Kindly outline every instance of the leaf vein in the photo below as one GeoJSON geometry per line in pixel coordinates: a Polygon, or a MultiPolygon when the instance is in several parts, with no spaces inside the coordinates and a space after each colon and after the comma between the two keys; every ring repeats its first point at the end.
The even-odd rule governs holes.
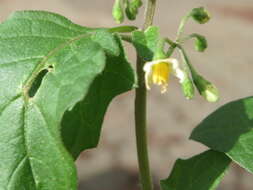
{"type": "Polygon", "coordinates": [[[21,98],[21,94],[19,94],[15,96],[2,107],[0,111],[0,116],[1,116],[5,109],[9,107],[7,106],[10,106],[12,102],[13,102],[19,98],[20,96],[21,98]]]}
{"type": "Polygon", "coordinates": [[[66,42],[61,43],[61,44],[49,52],[38,64],[27,78],[24,83],[23,86],[23,90],[24,90],[23,94],[25,98],[25,102],[27,102],[29,97],[28,94],[28,90],[29,92],[30,87],[40,71],[44,68],[44,64],[48,61],[48,59],[60,50],[66,46],[74,42],[90,35],[91,34],[82,34],[66,42]]]}
{"type": "Polygon", "coordinates": [[[36,190],[39,183],[36,179],[36,177],[34,173],[30,158],[31,157],[29,153],[27,141],[26,123],[26,114],[27,104],[26,106],[25,102],[24,100],[24,105],[22,111],[22,118],[23,124],[22,122],[23,128],[22,126],[23,130],[24,144],[25,151],[30,165],[31,169],[32,178],[34,182],[36,188],[36,190]]]}
{"type": "Polygon", "coordinates": [[[14,169],[10,176],[8,180],[7,186],[7,190],[11,184],[11,182],[13,178],[20,168],[25,161],[26,161],[27,157],[28,156],[24,156],[17,165],[14,169]]]}

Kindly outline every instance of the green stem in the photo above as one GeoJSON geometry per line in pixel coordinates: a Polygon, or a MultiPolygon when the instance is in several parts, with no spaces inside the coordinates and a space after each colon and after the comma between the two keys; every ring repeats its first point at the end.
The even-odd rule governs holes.
{"type": "Polygon", "coordinates": [[[190,13],[188,14],[182,18],[182,19],[179,26],[177,33],[176,42],[178,42],[181,37],[184,30],[184,28],[189,18],[190,18],[191,14],[190,13]]]}
{"type": "Polygon", "coordinates": [[[152,190],[153,188],[152,181],[149,164],[148,151],[147,139],[146,118],[146,89],[145,84],[143,80],[144,79],[143,66],[143,62],[142,60],[138,55],[137,60],[137,72],[139,80],[138,81],[138,88],[136,89],[135,104],[135,123],[136,141],[137,149],[138,161],[140,176],[140,180],[142,188],[142,190],[152,190]]]}
{"type": "Polygon", "coordinates": [[[191,34],[183,38],[180,38],[178,41],[179,44],[182,44],[189,40],[194,39],[192,38],[196,38],[201,35],[194,33],[191,34]]]}
{"type": "Polygon", "coordinates": [[[145,19],[143,27],[143,30],[145,30],[150,26],[153,24],[153,20],[156,6],[156,0],[147,0],[147,5],[145,13],[145,19]]]}
{"type": "Polygon", "coordinates": [[[191,72],[193,78],[197,76],[198,76],[198,74],[195,69],[190,62],[190,61],[184,49],[181,45],[178,45],[179,51],[183,58],[185,63],[188,67],[191,72]]]}
{"type": "Polygon", "coordinates": [[[121,39],[127,42],[132,43],[132,37],[130,35],[120,34],[121,39]]]}
{"type": "MultiPolygon", "coordinates": [[[[146,118],[146,98],[147,94],[145,84],[144,76],[145,74],[143,70],[144,62],[140,57],[141,56],[137,55],[137,66],[138,84],[138,88],[136,89],[135,102],[135,122],[136,140],[138,160],[140,175],[140,180],[142,188],[142,190],[153,190],[153,186],[152,181],[149,164],[148,151],[147,141],[146,118]]],[[[156,4],[156,0],[147,0],[147,5],[145,15],[145,21],[143,26],[143,30],[145,30],[150,26],[152,25],[156,4]]]]}
{"type": "Polygon", "coordinates": [[[167,37],[163,39],[165,40],[164,41],[168,43],[169,45],[174,46],[175,44],[175,42],[174,42],[170,39],[167,37]]]}
{"type": "Polygon", "coordinates": [[[177,46],[178,45],[171,45],[166,54],[167,57],[170,57],[173,53],[174,51],[177,46]]]}
{"type": "Polygon", "coordinates": [[[164,41],[170,45],[170,47],[167,52],[166,55],[168,57],[170,57],[173,53],[178,44],[175,42],[174,42],[168,38],[164,38],[164,41]]]}
{"type": "Polygon", "coordinates": [[[181,44],[182,44],[191,39],[195,37],[195,35],[194,37],[192,33],[191,35],[185,36],[187,37],[180,38],[177,42],[181,44]]]}

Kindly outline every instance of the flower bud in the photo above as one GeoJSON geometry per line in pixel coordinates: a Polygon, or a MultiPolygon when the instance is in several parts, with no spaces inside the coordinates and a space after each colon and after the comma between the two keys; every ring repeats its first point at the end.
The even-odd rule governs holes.
{"type": "Polygon", "coordinates": [[[195,91],[193,84],[190,78],[188,77],[187,76],[181,84],[181,87],[184,95],[186,98],[187,99],[192,99],[194,97],[195,91]]]}
{"type": "Polygon", "coordinates": [[[124,20],[124,11],[123,9],[121,0],[115,0],[115,2],[113,6],[112,14],[114,19],[116,22],[117,23],[119,24],[123,22],[124,20]]]}
{"type": "Polygon", "coordinates": [[[129,20],[135,20],[138,13],[138,9],[142,6],[142,1],[140,0],[132,0],[130,3],[129,0],[126,1],[127,5],[126,10],[126,14],[129,20]]]}
{"type": "Polygon", "coordinates": [[[200,8],[196,8],[192,9],[191,14],[192,18],[196,21],[201,24],[203,24],[207,23],[210,19],[210,15],[208,11],[202,7],[198,7],[200,8]]]}
{"type": "Polygon", "coordinates": [[[208,45],[207,46],[207,41],[205,37],[201,35],[197,34],[193,35],[195,36],[195,47],[196,51],[202,52],[206,50],[204,49],[206,49],[208,45]]]}
{"type": "Polygon", "coordinates": [[[141,7],[143,3],[142,4],[142,0],[132,0],[131,4],[132,4],[133,7],[140,8],[141,7]]]}
{"type": "Polygon", "coordinates": [[[205,79],[201,76],[200,75],[196,75],[192,77],[194,78],[193,79],[194,83],[198,90],[201,95],[202,96],[209,102],[214,102],[218,101],[219,97],[219,93],[217,88],[210,82],[205,79]]]}

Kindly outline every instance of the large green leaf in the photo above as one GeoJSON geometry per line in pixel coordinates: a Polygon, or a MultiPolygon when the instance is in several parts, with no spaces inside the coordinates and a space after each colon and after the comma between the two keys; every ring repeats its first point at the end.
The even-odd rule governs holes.
{"type": "Polygon", "coordinates": [[[244,168],[253,173],[253,108],[253,97],[250,97],[242,99],[226,104],[211,114],[198,125],[192,133],[190,138],[194,140],[198,141],[213,149],[226,153],[232,160],[236,162],[244,168]]]}
{"type": "Polygon", "coordinates": [[[170,175],[167,179],[161,180],[161,186],[163,190],[212,190],[216,189],[222,178],[231,161],[224,153],[217,152],[212,150],[209,150],[191,158],[186,160],[178,159],[175,164],[173,169],[170,175]]]}
{"type": "MultiPolygon", "coordinates": [[[[0,85],[1,89],[0,94],[0,189],[13,190],[21,189],[32,190],[46,190],[50,189],[65,190],[77,189],[76,171],[73,160],[65,148],[62,141],[61,134],[61,121],[65,111],[74,107],[76,103],[84,99],[89,92],[91,85],[95,83],[96,77],[101,76],[104,69],[109,63],[111,57],[120,57],[120,52],[119,39],[108,33],[104,30],[97,31],[76,25],[60,15],[41,11],[21,11],[13,14],[10,18],[0,25],[0,85]],[[103,39],[107,39],[109,44],[106,45],[103,39]]],[[[126,72],[122,69],[122,73],[126,72]]]]}
{"type": "Polygon", "coordinates": [[[116,56],[114,55],[108,55],[107,60],[106,67],[103,73],[97,77],[92,85],[90,90],[88,94],[83,101],[79,102],[71,111],[66,112],[62,121],[62,135],[66,146],[73,156],[76,159],[80,152],[86,149],[95,147],[97,146],[100,134],[101,126],[106,109],[112,98],[119,94],[124,92],[133,88],[135,83],[135,79],[133,71],[128,62],[125,56],[123,48],[119,39],[117,37],[117,42],[120,48],[120,54],[116,56]]]}

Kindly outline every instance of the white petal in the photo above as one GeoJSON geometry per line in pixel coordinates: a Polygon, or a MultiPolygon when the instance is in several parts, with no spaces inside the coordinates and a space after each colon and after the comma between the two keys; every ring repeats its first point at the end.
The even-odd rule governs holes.
{"type": "Polygon", "coordinates": [[[152,71],[152,67],[155,63],[152,61],[150,62],[146,62],[144,65],[143,69],[145,72],[149,72],[152,71]]]}
{"type": "Polygon", "coordinates": [[[172,73],[178,78],[179,78],[180,81],[178,82],[182,83],[185,79],[186,77],[186,73],[179,67],[179,63],[177,59],[173,58],[168,58],[170,59],[166,59],[166,62],[168,62],[172,64],[172,73]]]}
{"type": "Polygon", "coordinates": [[[152,65],[155,63],[151,62],[147,62],[147,64],[146,62],[143,68],[143,69],[145,72],[145,84],[147,89],[150,90],[150,86],[152,73],[152,65]]]}
{"type": "Polygon", "coordinates": [[[179,78],[179,82],[182,83],[186,78],[186,73],[184,71],[179,68],[175,69],[177,70],[174,70],[173,74],[178,78],[179,78]]]}
{"type": "Polygon", "coordinates": [[[150,90],[150,82],[151,84],[150,80],[151,76],[150,72],[146,72],[145,75],[145,81],[146,89],[150,90]]]}
{"type": "Polygon", "coordinates": [[[165,59],[165,61],[171,64],[172,64],[172,69],[175,70],[178,68],[179,68],[179,63],[177,59],[173,58],[167,58],[169,59],[165,59]]]}

